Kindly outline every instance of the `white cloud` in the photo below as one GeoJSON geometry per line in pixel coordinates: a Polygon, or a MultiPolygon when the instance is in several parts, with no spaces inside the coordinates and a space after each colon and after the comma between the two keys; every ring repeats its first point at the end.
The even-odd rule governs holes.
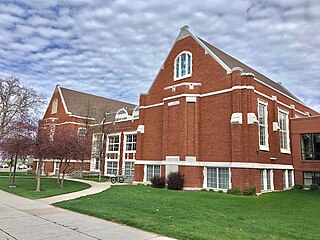
{"type": "Polygon", "coordinates": [[[320,81],[318,75],[320,31],[320,1],[227,1],[223,0],[211,1],[177,1],[141,1],[66,0],[28,1],[16,0],[14,5],[7,0],[0,4],[0,75],[13,73],[21,76],[23,81],[50,96],[55,84],[59,83],[63,86],[104,96],[138,103],[139,93],[147,91],[169,51],[178,33],[180,27],[187,24],[194,33],[267,75],[276,81],[280,81],[295,94],[311,106],[320,110],[320,98],[315,89],[320,89],[320,81]]]}

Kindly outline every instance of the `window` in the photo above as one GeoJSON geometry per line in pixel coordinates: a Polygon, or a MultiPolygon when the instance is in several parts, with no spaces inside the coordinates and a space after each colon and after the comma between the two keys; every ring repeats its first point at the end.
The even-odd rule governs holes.
{"type": "Polygon", "coordinates": [[[136,151],[136,149],[137,135],[135,134],[128,134],[130,135],[126,135],[126,151],[136,151]]]}
{"type": "Polygon", "coordinates": [[[139,107],[136,107],[133,112],[132,117],[134,119],[138,119],[139,117],[139,107]]]}
{"type": "Polygon", "coordinates": [[[123,121],[128,119],[128,112],[124,109],[120,109],[116,114],[115,121],[123,121]]]}
{"type": "Polygon", "coordinates": [[[189,52],[184,51],[184,52],[181,53],[176,57],[174,65],[174,80],[178,80],[191,76],[192,72],[192,54],[189,52]]]}
{"type": "Polygon", "coordinates": [[[260,177],[261,191],[267,191],[272,190],[274,189],[273,182],[273,171],[269,169],[263,169],[265,170],[260,170],[260,177]]]}
{"type": "Polygon", "coordinates": [[[290,153],[289,140],[289,125],[288,116],[288,112],[283,110],[279,110],[278,117],[279,122],[279,126],[280,130],[279,129],[280,139],[280,148],[281,152],[286,153],[290,153]]]}
{"type": "Polygon", "coordinates": [[[151,179],[155,176],[160,176],[160,167],[162,166],[158,165],[146,165],[147,169],[146,176],[146,181],[151,181],[151,179]]]}
{"type": "Polygon", "coordinates": [[[55,129],[55,125],[51,125],[50,128],[50,130],[49,137],[52,142],[54,139],[55,129]]]}
{"type": "Polygon", "coordinates": [[[229,168],[213,168],[209,167],[208,169],[207,167],[207,186],[208,188],[221,189],[225,189],[225,190],[230,188],[229,184],[230,176],[229,172],[229,168]]]}
{"type": "Polygon", "coordinates": [[[92,136],[92,152],[91,169],[92,171],[96,170],[100,170],[100,157],[102,149],[103,141],[103,135],[100,133],[94,133],[92,136]]]}
{"type": "Polygon", "coordinates": [[[267,102],[261,101],[263,100],[258,100],[258,111],[259,129],[259,145],[261,150],[269,150],[268,139],[268,133],[267,106],[267,102]]]}
{"type": "Polygon", "coordinates": [[[293,170],[283,170],[283,188],[286,189],[292,188],[294,184],[293,177],[293,170]]]}
{"type": "Polygon", "coordinates": [[[118,161],[107,161],[107,175],[118,175],[118,161]]]}
{"type": "Polygon", "coordinates": [[[320,160],[320,133],[316,133],[318,134],[302,134],[301,137],[301,148],[302,160],[320,160]]]}
{"type": "Polygon", "coordinates": [[[320,172],[303,172],[304,184],[304,185],[309,186],[313,184],[317,184],[320,185],[320,172]]]}
{"type": "Polygon", "coordinates": [[[120,141],[119,135],[115,135],[117,136],[108,136],[108,152],[115,152],[119,151],[120,141]]]}
{"type": "Polygon", "coordinates": [[[57,113],[58,105],[58,99],[55,98],[52,103],[51,115],[52,114],[53,114],[57,113]]]}
{"type": "Polygon", "coordinates": [[[81,137],[85,137],[87,132],[87,129],[85,128],[78,128],[78,136],[81,137]]]}
{"type": "Polygon", "coordinates": [[[133,176],[134,174],[134,162],[125,162],[125,175],[133,176]]]}

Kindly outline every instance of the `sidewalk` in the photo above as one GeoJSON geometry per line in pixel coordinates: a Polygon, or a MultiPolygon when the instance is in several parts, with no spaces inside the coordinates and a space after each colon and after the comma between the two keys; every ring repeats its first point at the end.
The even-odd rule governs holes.
{"type": "Polygon", "coordinates": [[[62,209],[43,203],[16,196],[0,190],[0,239],[36,240],[41,239],[74,240],[91,239],[102,240],[106,239],[119,240],[169,240],[170,238],[160,236],[156,234],[143,231],[138,229],[115,223],[62,209]]]}
{"type": "Polygon", "coordinates": [[[112,183],[106,182],[100,182],[90,181],[79,179],[73,179],[65,178],[68,180],[76,181],[86,183],[90,185],[91,185],[91,187],[87,189],[81,191],[65,194],[51,197],[39,199],[37,201],[44,203],[51,204],[62,201],[69,200],[89,195],[98,193],[110,188],[111,184],[112,183]]]}

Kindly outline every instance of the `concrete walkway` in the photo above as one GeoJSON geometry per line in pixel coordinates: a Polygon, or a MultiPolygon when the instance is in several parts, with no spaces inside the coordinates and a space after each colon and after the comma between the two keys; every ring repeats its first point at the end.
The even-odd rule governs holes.
{"type": "Polygon", "coordinates": [[[81,214],[62,209],[43,203],[16,196],[0,190],[0,240],[7,239],[29,240],[31,239],[36,240],[40,239],[77,240],[87,239],[90,240],[94,239],[130,240],[168,240],[168,238],[134,228],[81,214]]]}
{"type": "Polygon", "coordinates": [[[95,194],[103,191],[111,187],[111,183],[107,182],[102,182],[88,181],[80,179],[75,179],[65,178],[68,180],[76,181],[86,183],[90,185],[91,185],[91,187],[87,189],[85,189],[81,191],[65,194],[51,197],[39,199],[37,201],[44,203],[51,204],[62,201],[69,200],[77,198],[84,196],[95,194]]]}

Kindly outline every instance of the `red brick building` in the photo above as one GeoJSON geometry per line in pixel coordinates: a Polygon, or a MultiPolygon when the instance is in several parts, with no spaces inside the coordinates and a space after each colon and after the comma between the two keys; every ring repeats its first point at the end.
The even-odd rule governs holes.
{"type": "MultiPolygon", "coordinates": [[[[149,182],[154,175],[166,176],[170,171],[179,171],[185,175],[185,187],[194,189],[209,188],[225,190],[236,187],[241,188],[256,186],[257,192],[287,189],[295,183],[302,183],[301,170],[304,166],[297,165],[300,172],[294,172],[297,159],[293,159],[299,151],[296,140],[291,141],[290,119],[298,135],[306,129],[298,130],[301,122],[309,116],[318,115],[318,113],[306,106],[284,87],[192,34],[187,27],[183,27],[148,92],[140,96],[139,109],[133,105],[108,99],[113,107],[107,114],[104,123],[93,117],[90,124],[93,135],[93,154],[97,141],[102,135],[94,131],[94,126],[103,124],[108,130],[105,135],[104,158],[102,170],[107,176],[122,169],[126,174],[134,174],[135,182],[149,182]]],[[[67,100],[62,98],[63,91],[72,91],[58,87],[44,118],[47,126],[68,123],[77,128],[84,124],[84,115],[77,111],[84,102],[69,110],[67,100]],[[58,112],[58,120],[52,113],[54,101],[58,101],[58,112]]],[[[100,168],[93,156],[89,169],[94,170],[100,168]]],[[[319,126],[319,118],[315,118],[314,126],[319,126]]],[[[314,132],[320,132],[318,127],[314,132]]]]}

